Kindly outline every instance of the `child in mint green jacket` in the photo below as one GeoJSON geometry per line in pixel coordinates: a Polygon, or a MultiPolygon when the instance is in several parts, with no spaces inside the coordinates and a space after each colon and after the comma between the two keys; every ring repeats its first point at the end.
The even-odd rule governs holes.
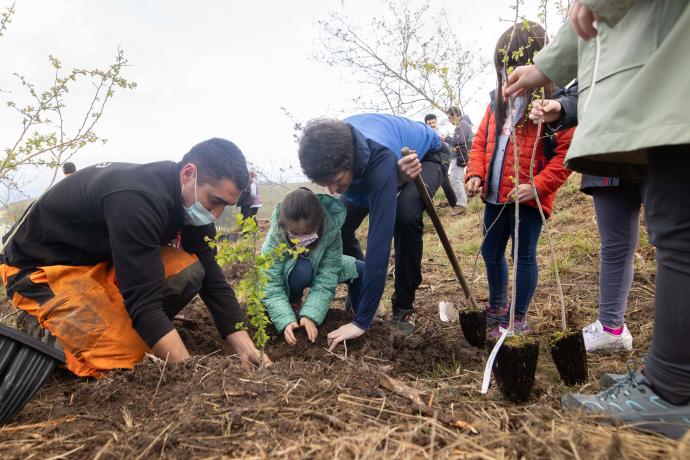
{"type": "Polygon", "coordinates": [[[342,254],[341,228],[347,211],[340,201],[329,195],[315,194],[304,187],[287,194],[274,210],[270,229],[261,250],[262,254],[272,252],[278,245],[285,243],[293,247],[297,245],[309,250],[296,258],[288,257],[276,261],[269,271],[270,280],[266,288],[263,303],[267,306],[268,315],[278,331],[283,333],[286,341],[291,345],[295,345],[297,341],[294,334],[295,329],[304,327],[311,342],[315,342],[319,329],[329,309],[338,283],[347,282],[349,287],[349,304],[356,309],[364,263],[342,254]],[[301,305],[303,294],[305,288],[309,290],[303,305],[301,305]]]}

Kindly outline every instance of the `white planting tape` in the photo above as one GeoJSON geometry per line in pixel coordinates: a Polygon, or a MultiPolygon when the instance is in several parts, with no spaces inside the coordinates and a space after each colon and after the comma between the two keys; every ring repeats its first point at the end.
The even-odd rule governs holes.
{"type": "Polygon", "coordinates": [[[501,329],[502,333],[492,350],[490,354],[484,371],[481,392],[483,394],[487,394],[490,382],[493,364],[496,358],[497,354],[505,339],[508,333],[508,329],[501,329]]]}

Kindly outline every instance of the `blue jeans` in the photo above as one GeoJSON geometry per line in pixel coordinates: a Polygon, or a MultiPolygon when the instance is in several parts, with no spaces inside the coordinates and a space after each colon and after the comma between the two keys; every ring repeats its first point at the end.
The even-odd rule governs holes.
{"type": "MultiPolygon", "coordinates": [[[[502,205],[486,203],[484,218],[484,224],[486,235],[481,249],[481,253],[486,266],[489,289],[489,305],[495,308],[504,307],[508,302],[508,288],[509,274],[505,253],[508,241],[514,237],[515,211],[514,204],[507,204],[501,213],[502,205]]],[[[537,285],[538,271],[536,256],[536,250],[542,226],[542,221],[537,209],[524,205],[520,205],[520,218],[518,260],[516,278],[516,300],[515,311],[518,318],[524,317],[537,285]]]]}
{"type": "MultiPolygon", "coordinates": [[[[303,292],[305,288],[311,287],[313,278],[313,266],[311,260],[305,256],[299,256],[295,265],[288,278],[288,283],[290,291],[289,300],[291,304],[299,303],[302,298],[303,292]]],[[[364,270],[364,262],[357,260],[356,265],[357,271],[359,276],[355,279],[347,282],[348,288],[348,295],[351,305],[356,313],[359,301],[364,270]]]]}

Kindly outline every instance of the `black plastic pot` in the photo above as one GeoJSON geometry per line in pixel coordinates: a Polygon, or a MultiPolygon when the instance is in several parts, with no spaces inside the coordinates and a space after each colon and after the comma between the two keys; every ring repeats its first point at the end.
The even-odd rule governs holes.
{"type": "Polygon", "coordinates": [[[493,365],[493,371],[499,390],[510,402],[524,402],[529,400],[533,389],[539,352],[539,343],[525,336],[514,336],[506,339],[499,350],[493,365]]]}
{"type": "Polygon", "coordinates": [[[483,348],[486,342],[486,314],[485,310],[468,309],[464,309],[459,312],[459,320],[463,334],[468,343],[473,346],[479,348],[483,348]]]}
{"type": "Polygon", "coordinates": [[[65,357],[63,352],[42,342],[27,334],[0,324],[0,425],[8,423],[23,407],[52,373],[57,365],[65,362],[65,357]]]}
{"type": "Polygon", "coordinates": [[[581,329],[569,332],[561,337],[553,338],[550,348],[551,355],[557,368],[561,378],[567,385],[573,385],[586,383],[588,378],[587,354],[581,329]]]}

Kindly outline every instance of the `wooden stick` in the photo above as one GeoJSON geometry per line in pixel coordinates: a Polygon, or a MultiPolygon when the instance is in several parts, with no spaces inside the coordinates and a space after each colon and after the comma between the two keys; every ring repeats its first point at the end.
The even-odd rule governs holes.
{"type": "Polygon", "coordinates": [[[415,410],[423,415],[437,419],[442,423],[462,430],[468,430],[475,435],[479,433],[469,423],[456,419],[450,415],[442,411],[434,409],[423,402],[421,392],[385,374],[379,374],[379,381],[382,387],[411,401],[415,410]]]}
{"type": "MultiPolygon", "coordinates": [[[[460,266],[443,226],[434,206],[431,198],[421,176],[420,174],[415,178],[414,182],[423,201],[427,212],[432,222],[451,264],[453,269],[466,297],[474,309],[480,309],[461,270],[460,266]]],[[[401,148],[402,155],[405,156],[417,152],[406,147],[401,148]]]]}

